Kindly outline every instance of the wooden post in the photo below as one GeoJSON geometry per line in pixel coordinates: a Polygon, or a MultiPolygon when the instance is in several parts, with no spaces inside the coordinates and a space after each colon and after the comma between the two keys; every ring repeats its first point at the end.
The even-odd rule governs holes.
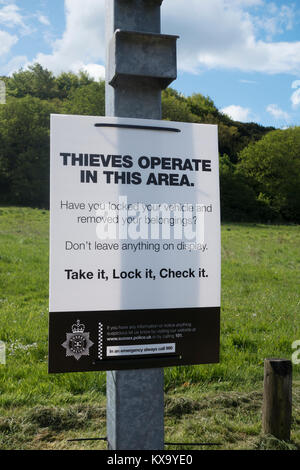
{"type": "Polygon", "coordinates": [[[292,411],[292,364],[290,360],[280,359],[265,359],[264,366],[264,385],[263,408],[263,432],[274,436],[278,439],[287,441],[290,440],[290,435],[292,411]]]}

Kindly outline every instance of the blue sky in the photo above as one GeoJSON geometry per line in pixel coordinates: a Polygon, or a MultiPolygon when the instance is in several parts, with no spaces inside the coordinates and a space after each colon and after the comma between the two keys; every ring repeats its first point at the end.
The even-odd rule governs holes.
{"type": "MultiPolygon", "coordinates": [[[[198,92],[211,97],[218,108],[235,119],[247,122],[252,121],[277,127],[300,125],[300,1],[270,0],[164,0],[162,6],[162,32],[179,35],[178,48],[178,78],[171,86],[186,95],[198,92]]],[[[0,74],[8,75],[37,61],[55,73],[70,70],[77,72],[81,69],[87,70],[93,77],[103,77],[105,68],[104,13],[105,0],[0,0],[0,74]]]]}

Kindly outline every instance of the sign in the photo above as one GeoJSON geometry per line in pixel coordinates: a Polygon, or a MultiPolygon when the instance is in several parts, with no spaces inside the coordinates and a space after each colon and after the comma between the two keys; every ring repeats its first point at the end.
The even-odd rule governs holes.
{"type": "Polygon", "coordinates": [[[217,126],[174,122],[107,117],[92,117],[51,115],[50,278],[49,372],[57,372],[128,369],[217,362],[219,357],[220,278],[220,216],[217,126]]]}

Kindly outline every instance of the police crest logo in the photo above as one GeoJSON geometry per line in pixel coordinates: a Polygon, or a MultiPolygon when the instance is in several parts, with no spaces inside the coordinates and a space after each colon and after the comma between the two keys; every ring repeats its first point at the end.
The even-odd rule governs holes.
{"type": "Polygon", "coordinates": [[[90,332],[84,332],[85,328],[84,324],[80,323],[80,320],[76,320],[78,321],[72,325],[72,333],[66,333],[66,341],[62,345],[66,350],[66,357],[74,356],[77,361],[83,356],[89,356],[89,351],[90,347],[94,344],[89,338],[90,332]]]}

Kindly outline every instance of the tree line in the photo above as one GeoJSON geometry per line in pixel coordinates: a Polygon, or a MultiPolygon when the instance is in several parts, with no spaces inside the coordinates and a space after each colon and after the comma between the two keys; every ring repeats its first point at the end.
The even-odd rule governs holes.
{"type": "MultiPolygon", "coordinates": [[[[162,92],[162,117],[166,120],[197,123],[218,124],[219,135],[221,203],[222,219],[228,221],[275,221],[300,223],[300,127],[278,130],[253,123],[243,123],[234,121],[218,110],[211,98],[198,93],[186,97],[171,88],[162,92]]],[[[67,71],[58,76],[36,63],[27,70],[21,70],[8,77],[0,77],[5,82],[7,97],[6,104],[0,105],[0,202],[8,204],[19,204],[47,208],[49,204],[49,140],[50,114],[105,115],[105,81],[96,81],[83,72],[76,74],[67,71]]]]}

